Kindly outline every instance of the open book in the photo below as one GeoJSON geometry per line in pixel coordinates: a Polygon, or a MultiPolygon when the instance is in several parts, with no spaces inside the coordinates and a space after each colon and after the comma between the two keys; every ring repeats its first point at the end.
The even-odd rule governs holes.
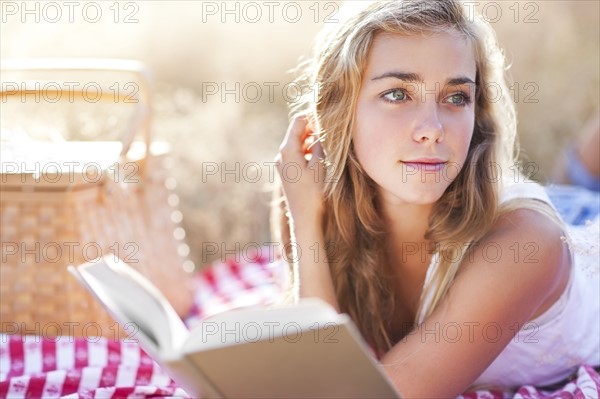
{"type": "Polygon", "coordinates": [[[69,268],[70,272],[103,304],[116,321],[128,331],[135,330],[130,338],[137,339],[144,350],[164,367],[170,376],[193,397],[218,398],[399,398],[397,393],[381,368],[370,354],[368,348],[348,316],[339,314],[325,302],[315,299],[303,299],[296,305],[236,309],[216,315],[202,321],[189,331],[161,293],[142,275],[110,254],[96,261],[69,268]]]}

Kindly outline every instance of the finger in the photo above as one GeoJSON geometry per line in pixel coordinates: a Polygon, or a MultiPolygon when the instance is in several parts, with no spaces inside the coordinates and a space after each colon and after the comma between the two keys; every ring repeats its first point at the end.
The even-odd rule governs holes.
{"type": "Polygon", "coordinates": [[[304,139],[302,149],[303,147],[303,153],[306,154],[310,154],[312,151],[312,147],[317,139],[316,135],[310,134],[304,139]]]}
{"type": "Polygon", "coordinates": [[[314,170],[316,167],[320,173],[323,173],[325,167],[323,161],[325,157],[322,146],[320,141],[316,141],[311,147],[310,151],[310,158],[308,163],[308,167],[314,170]]]}
{"type": "Polygon", "coordinates": [[[280,151],[285,152],[298,153],[302,151],[302,144],[306,135],[307,120],[305,116],[296,116],[291,122],[289,126],[284,139],[281,146],[280,151]]]}
{"type": "Polygon", "coordinates": [[[308,162],[307,168],[312,171],[314,178],[316,183],[324,183],[326,174],[325,166],[323,162],[323,158],[319,157],[316,152],[313,152],[309,161],[308,162]]]}
{"type": "Polygon", "coordinates": [[[322,140],[316,140],[310,147],[312,154],[317,158],[322,160],[325,159],[325,155],[321,141],[322,140]]]}
{"type": "Polygon", "coordinates": [[[325,159],[325,154],[322,145],[321,141],[316,138],[306,147],[305,153],[305,159],[309,160],[314,159],[317,161],[321,161],[325,159]]]}

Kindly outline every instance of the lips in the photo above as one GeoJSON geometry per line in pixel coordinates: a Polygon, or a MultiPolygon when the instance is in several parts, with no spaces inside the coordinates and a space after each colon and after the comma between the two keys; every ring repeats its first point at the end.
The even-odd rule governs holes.
{"type": "Polygon", "coordinates": [[[434,158],[424,157],[422,158],[417,158],[400,162],[405,165],[410,169],[414,170],[433,171],[438,171],[442,169],[448,161],[444,160],[440,158],[434,158]]]}

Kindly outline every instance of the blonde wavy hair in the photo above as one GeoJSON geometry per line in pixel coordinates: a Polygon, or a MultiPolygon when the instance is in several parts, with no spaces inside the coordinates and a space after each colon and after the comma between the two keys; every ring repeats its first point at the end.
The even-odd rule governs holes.
{"type": "MultiPolygon", "coordinates": [[[[296,82],[302,87],[319,88],[291,106],[292,114],[308,114],[326,154],[325,211],[323,230],[330,269],[340,310],[350,315],[366,340],[378,354],[384,354],[400,337],[390,337],[390,325],[395,309],[393,290],[385,250],[388,244],[385,224],[378,206],[376,185],[363,170],[353,149],[352,136],[354,113],[371,43],[376,35],[383,32],[405,35],[426,34],[457,30],[468,39],[475,50],[476,66],[475,124],[472,139],[464,167],[432,209],[425,238],[438,253],[438,262],[424,287],[414,324],[430,314],[447,292],[471,243],[481,240],[501,215],[517,208],[531,208],[552,216],[550,209],[540,202],[531,200],[511,201],[498,205],[502,181],[498,173],[508,177],[510,166],[514,167],[517,154],[515,109],[506,82],[505,58],[497,43],[494,30],[480,15],[476,15],[458,0],[397,0],[372,2],[348,16],[345,20],[323,31],[317,41],[312,58],[300,65],[301,74],[296,82]]],[[[290,228],[283,197],[279,188],[273,208],[272,227],[278,238],[289,250],[290,228]]]]}

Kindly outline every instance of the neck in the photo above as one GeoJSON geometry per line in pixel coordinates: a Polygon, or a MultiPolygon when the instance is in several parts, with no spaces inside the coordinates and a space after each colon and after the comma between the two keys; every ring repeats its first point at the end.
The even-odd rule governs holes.
{"type": "Polygon", "coordinates": [[[405,278],[409,274],[415,274],[424,278],[423,274],[426,270],[426,266],[431,259],[431,255],[428,243],[424,236],[428,226],[429,217],[434,204],[412,204],[383,202],[382,207],[383,215],[385,219],[389,236],[388,246],[390,265],[396,273],[401,273],[405,278]]]}
{"type": "Polygon", "coordinates": [[[431,260],[431,255],[427,241],[424,236],[428,226],[429,217],[433,206],[430,204],[382,203],[383,215],[387,224],[387,230],[390,235],[387,248],[388,264],[394,283],[393,283],[396,301],[396,310],[404,322],[412,322],[419,306],[419,301],[428,266],[431,260]]]}
{"type": "Polygon", "coordinates": [[[389,232],[393,241],[396,242],[400,241],[421,243],[425,241],[424,236],[428,226],[429,217],[432,209],[432,204],[398,204],[384,203],[382,207],[384,216],[388,227],[389,232]]]}

